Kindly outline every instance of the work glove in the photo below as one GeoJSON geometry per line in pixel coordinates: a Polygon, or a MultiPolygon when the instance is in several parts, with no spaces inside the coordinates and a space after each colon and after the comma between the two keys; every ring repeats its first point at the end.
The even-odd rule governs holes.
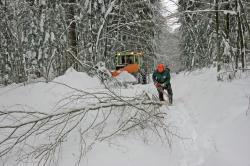
{"type": "Polygon", "coordinates": [[[163,89],[162,85],[159,83],[155,83],[155,85],[157,89],[157,90],[162,91],[163,89]]]}
{"type": "Polygon", "coordinates": [[[161,84],[156,82],[155,84],[154,84],[156,88],[157,88],[161,87],[161,84]]]}

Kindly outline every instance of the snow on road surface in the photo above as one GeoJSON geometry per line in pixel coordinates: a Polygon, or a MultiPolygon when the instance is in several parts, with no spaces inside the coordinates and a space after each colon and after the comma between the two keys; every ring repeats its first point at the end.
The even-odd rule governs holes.
{"type": "MultiPolygon", "coordinates": [[[[164,106],[160,109],[168,114],[168,122],[175,130],[176,137],[173,137],[171,147],[155,140],[143,140],[139,137],[135,135],[131,135],[124,137],[118,137],[110,141],[98,143],[90,150],[82,161],[80,165],[93,166],[155,166],[153,165],[162,166],[232,166],[250,166],[250,134],[249,130],[250,126],[250,114],[247,116],[250,94],[250,78],[239,79],[231,82],[218,82],[216,79],[216,71],[213,67],[212,69],[205,69],[188,73],[183,73],[173,76],[172,80],[172,84],[174,95],[174,104],[168,107],[164,106]]],[[[61,85],[54,83],[36,83],[25,86],[11,85],[0,89],[0,108],[5,108],[12,105],[19,104],[29,106],[39,111],[48,111],[52,109],[57,101],[71,93],[69,89],[61,85]]],[[[103,87],[96,78],[92,78],[83,73],[77,72],[69,69],[65,75],[57,78],[53,81],[66,84],[75,88],[85,90],[90,90],[102,89],[103,87]]],[[[71,147],[75,142],[68,142],[62,149],[60,166],[73,166],[78,156],[78,151],[74,151],[71,147]]],[[[132,96],[137,94],[141,91],[145,91],[158,95],[152,83],[147,85],[134,85],[120,91],[120,94],[128,94],[132,96]]],[[[0,160],[0,165],[11,165],[9,160],[0,160]]],[[[29,164],[18,164],[22,166],[29,164]]]]}

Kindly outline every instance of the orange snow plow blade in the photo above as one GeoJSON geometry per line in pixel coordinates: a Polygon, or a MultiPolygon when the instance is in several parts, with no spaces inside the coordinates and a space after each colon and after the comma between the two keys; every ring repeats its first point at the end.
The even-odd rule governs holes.
{"type": "Polygon", "coordinates": [[[127,71],[129,73],[134,73],[138,72],[139,68],[139,65],[137,64],[130,64],[118,70],[111,72],[112,76],[115,77],[119,75],[122,71],[127,71]]]}

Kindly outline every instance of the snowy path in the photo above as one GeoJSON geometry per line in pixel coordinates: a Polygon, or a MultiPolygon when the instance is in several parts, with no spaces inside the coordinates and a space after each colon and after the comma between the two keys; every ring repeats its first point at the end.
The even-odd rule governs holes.
{"type": "Polygon", "coordinates": [[[215,165],[233,165],[242,165],[246,166],[250,165],[250,161],[249,157],[250,153],[250,145],[247,140],[250,140],[250,136],[248,132],[250,125],[250,118],[245,115],[248,104],[248,98],[250,91],[249,79],[245,80],[237,80],[231,83],[217,82],[215,71],[211,70],[205,72],[203,71],[195,73],[191,75],[184,75],[175,77],[173,81],[173,87],[175,94],[176,105],[173,111],[170,110],[173,119],[179,124],[181,129],[180,131],[185,135],[192,138],[192,141],[183,141],[183,147],[188,147],[180,149],[184,154],[182,159],[180,165],[196,166],[200,165],[204,166],[215,165]],[[238,130],[238,133],[234,130],[238,130]]]}

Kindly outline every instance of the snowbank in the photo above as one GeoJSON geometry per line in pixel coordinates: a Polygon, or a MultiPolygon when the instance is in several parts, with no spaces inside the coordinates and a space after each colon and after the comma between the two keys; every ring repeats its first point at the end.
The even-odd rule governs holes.
{"type": "Polygon", "coordinates": [[[48,83],[43,82],[33,83],[23,86],[23,84],[14,84],[0,89],[0,109],[2,106],[7,107],[15,105],[25,105],[31,107],[35,110],[46,112],[51,111],[58,101],[76,92],[76,90],[92,91],[100,89],[103,89],[103,85],[100,82],[98,78],[93,78],[89,76],[85,73],[75,71],[72,67],[66,71],[64,75],[56,78],[48,83]]]}
{"type": "Polygon", "coordinates": [[[86,73],[82,72],[78,72],[72,68],[69,68],[65,73],[65,74],[61,76],[54,79],[53,81],[55,82],[59,82],[78,89],[83,89],[98,88],[102,87],[102,86],[98,78],[96,77],[91,77],[86,73]]]}
{"type": "Polygon", "coordinates": [[[116,77],[115,78],[122,82],[127,83],[137,83],[137,79],[131,74],[126,71],[123,71],[116,77]]]}

